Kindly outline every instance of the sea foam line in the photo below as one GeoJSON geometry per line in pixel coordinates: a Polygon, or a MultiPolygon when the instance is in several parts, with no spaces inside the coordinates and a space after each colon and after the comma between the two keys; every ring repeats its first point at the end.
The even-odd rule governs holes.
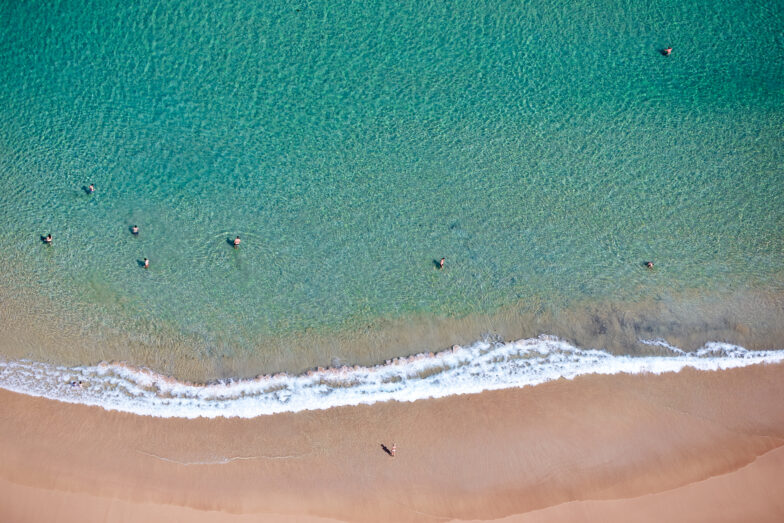
{"type": "Polygon", "coordinates": [[[373,367],[346,367],[316,370],[297,376],[282,374],[204,384],[182,382],[147,369],[134,368],[120,363],[104,363],[93,366],[65,367],[30,361],[0,361],[0,387],[12,391],[72,403],[98,406],[111,410],[161,417],[240,417],[247,418],[284,412],[327,409],[332,407],[375,403],[389,400],[412,401],[493,390],[531,386],[562,378],[569,379],[588,374],[633,374],[677,372],[685,368],[712,371],[765,363],[784,362],[784,351],[751,351],[739,346],[722,343],[709,343],[695,352],[683,351],[660,340],[652,340],[645,342],[662,351],[660,356],[621,356],[594,349],[581,349],[555,337],[541,337],[504,343],[481,341],[467,347],[456,346],[446,351],[395,359],[373,367]]]}

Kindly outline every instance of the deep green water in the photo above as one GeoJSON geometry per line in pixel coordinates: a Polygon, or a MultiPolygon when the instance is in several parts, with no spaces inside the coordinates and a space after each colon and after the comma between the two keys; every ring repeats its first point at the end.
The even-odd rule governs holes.
{"type": "Polygon", "coordinates": [[[328,332],[400,317],[461,317],[535,300],[556,308],[578,301],[636,300],[693,289],[711,292],[750,286],[784,289],[784,6],[781,2],[566,2],[270,2],[179,0],[175,2],[1,2],[0,17],[0,242],[5,260],[4,293],[24,288],[79,313],[94,331],[145,328],[192,337],[228,356],[263,350],[258,341],[310,330],[328,332]],[[51,231],[55,245],[43,246],[38,237],[51,231]],[[237,251],[226,243],[237,234],[243,239],[237,251]],[[447,258],[445,271],[434,270],[434,259],[447,258]],[[657,262],[653,273],[640,266],[648,258],[657,262]],[[670,44],[675,49],[668,58],[657,51],[670,44]],[[81,188],[91,182],[98,190],[89,196],[81,188]],[[128,233],[134,223],[142,229],[138,239],[128,233]],[[137,263],[146,256],[152,263],[146,272],[137,263]]]}

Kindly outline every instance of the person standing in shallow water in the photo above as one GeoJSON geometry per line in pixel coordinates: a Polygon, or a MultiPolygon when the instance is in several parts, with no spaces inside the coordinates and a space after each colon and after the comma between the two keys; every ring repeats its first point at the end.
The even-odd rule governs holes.
{"type": "Polygon", "coordinates": [[[440,262],[439,260],[439,264],[438,268],[440,269],[443,269],[445,265],[445,258],[441,258],[440,262]]]}
{"type": "Polygon", "coordinates": [[[150,264],[148,258],[144,258],[143,263],[143,268],[148,269],[150,264]]]}
{"type": "Polygon", "coordinates": [[[234,249],[238,248],[241,242],[240,237],[238,236],[234,239],[233,244],[234,249]]]}
{"type": "Polygon", "coordinates": [[[49,234],[47,236],[43,238],[43,242],[46,244],[51,245],[52,243],[52,236],[53,235],[49,234]]]}
{"type": "Polygon", "coordinates": [[[138,235],[139,233],[139,228],[137,225],[133,225],[133,226],[131,229],[131,233],[134,235],[138,235]]]}

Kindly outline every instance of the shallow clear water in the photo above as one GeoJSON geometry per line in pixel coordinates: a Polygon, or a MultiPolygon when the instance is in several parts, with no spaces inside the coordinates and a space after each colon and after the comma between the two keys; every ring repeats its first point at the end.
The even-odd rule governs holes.
{"type": "Polygon", "coordinates": [[[0,11],[0,245],[7,261],[4,293],[26,289],[79,314],[92,332],[146,329],[197,340],[227,358],[265,349],[262,341],[306,331],[330,332],[402,317],[461,317],[533,301],[557,308],[577,301],[637,300],[690,288],[711,292],[756,286],[784,289],[784,74],[784,8],[780,2],[599,2],[434,2],[414,7],[383,2],[219,3],[190,0],[138,6],[131,3],[1,2],[0,11]],[[55,245],[43,246],[38,237],[51,231],[55,245]],[[236,251],[226,241],[238,234],[243,242],[236,251]],[[446,256],[446,270],[437,272],[433,261],[446,256]],[[657,262],[653,273],[640,266],[648,258],[657,262]],[[670,44],[675,51],[667,58],[657,52],[670,44]],[[149,271],[138,267],[144,256],[152,260],[149,271]],[[98,190],[90,196],[81,189],[91,182],[98,190]],[[142,229],[138,238],[128,232],[134,223],[142,229]]]}

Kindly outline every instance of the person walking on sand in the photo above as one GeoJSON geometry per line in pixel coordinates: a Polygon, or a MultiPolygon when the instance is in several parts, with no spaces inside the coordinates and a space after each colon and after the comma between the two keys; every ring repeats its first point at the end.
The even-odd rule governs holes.
{"type": "Polygon", "coordinates": [[[143,268],[148,269],[150,264],[148,258],[144,258],[143,263],[143,268]]]}
{"type": "Polygon", "coordinates": [[[397,444],[393,443],[390,449],[390,454],[394,459],[396,452],[396,445],[397,444]]]}
{"type": "Polygon", "coordinates": [[[234,239],[233,243],[233,247],[236,249],[240,245],[241,241],[239,236],[238,236],[234,239]]]}

